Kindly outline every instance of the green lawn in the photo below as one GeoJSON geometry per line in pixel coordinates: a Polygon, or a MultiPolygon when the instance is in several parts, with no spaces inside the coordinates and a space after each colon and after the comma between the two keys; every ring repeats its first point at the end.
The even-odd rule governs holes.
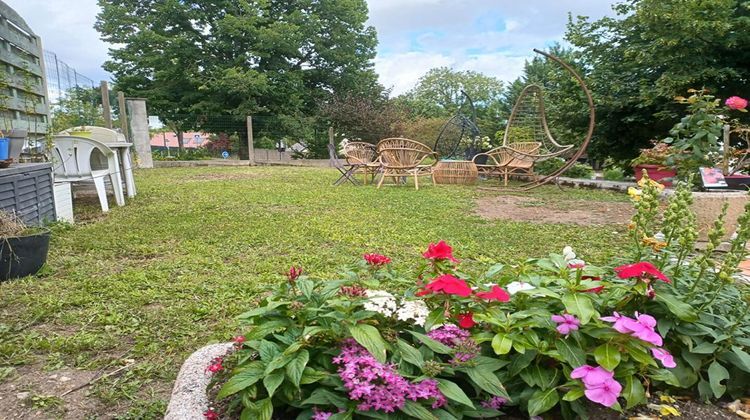
{"type": "MultiPolygon", "coordinates": [[[[559,251],[569,243],[589,262],[602,262],[613,256],[606,251],[621,239],[614,226],[590,227],[483,220],[473,214],[474,198],[500,193],[471,187],[446,186],[422,188],[390,187],[377,190],[373,187],[330,186],[337,174],[331,170],[307,168],[201,168],[152,169],[136,173],[139,195],[126,206],[71,228],[56,228],[47,268],[41,277],[0,284],[0,395],[16,396],[9,386],[25,381],[24,375],[50,374],[63,368],[109,372],[122,365],[122,359],[134,359],[134,367],[75,393],[83,408],[76,415],[130,418],[158,417],[164,410],[171,385],[184,358],[203,344],[227,339],[240,332],[233,318],[252,305],[253,297],[267,285],[282,279],[282,274],[291,264],[302,265],[307,273],[316,277],[334,274],[339,265],[356,260],[365,252],[380,252],[392,257],[396,266],[406,269],[415,265],[428,242],[446,239],[470,272],[494,261],[514,261],[559,251]]],[[[532,193],[543,205],[561,209],[585,199],[594,207],[598,202],[626,200],[623,194],[545,187],[532,193]]],[[[48,392],[27,381],[27,391],[52,401],[40,408],[48,414],[72,416],[67,396],[63,402],[50,396],[48,392]]]]}

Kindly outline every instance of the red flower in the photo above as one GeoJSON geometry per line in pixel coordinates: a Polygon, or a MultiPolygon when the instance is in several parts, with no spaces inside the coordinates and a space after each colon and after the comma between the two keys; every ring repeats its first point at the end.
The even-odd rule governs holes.
{"type": "Polygon", "coordinates": [[[210,408],[203,413],[205,420],[217,420],[220,418],[218,413],[211,408],[210,408]]]}
{"type": "MultiPolygon", "coordinates": [[[[583,292],[588,293],[599,293],[603,291],[604,287],[605,286],[600,286],[592,288],[584,290],[583,291],[583,292]]],[[[601,277],[595,276],[582,276],[581,279],[584,280],[601,281],[601,277]]]]}
{"type": "Polygon", "coordinates": [[[671,281],[652,264],[648,262],[640,262],[632,264],[626,265],[614,268],[620,278],[625,279],[636,277],[641,278],[648,276],[658,279],[667,283],[671,283],[671,281]]]}
{"type": "Polygon", "coordinates": [[[453,257],[452,252],[452,247],[448,245],[445,241],[441,240],[437,244],[431,243],[429,244],[428,249],[425,253],[423,253],[424,258],[432,260],[449,260],[453,262],[458,263],[459,261],[453,257]]]}
{"type": "Polygon", "coordinates": [[[508,302],[510,299],[510,295],[504,290],[495,284],[492,288],[490,292],[480,292],[476,293],[476,296],[482,299],[491,300],[496,300],[502,302],[508,302]]]}
{"type": "Polygon", "coordinates": [[[215,373],[220,371],[224,369],[223,365],[222,364],[223,360],[221,357],[217,357],[212,360],[210,365],[205,370],[211,373],[215,373]]]}
{"type": "Polygon", "coordinates": [[[732,96],[725,101],[725,105],[731,109],[738,110],[744,110],[748,107],[748,102],[747,100],[737,96],[732,96]]]}
{"type": "Polygon", "coordinates": [[[459,314],[457,317],[458,322],[460,327],[465,329],[469,329],[473,327],[478,324],[473,320],[473,313],[467,313],[463,314],[459,314]]]}
{"type": "Polygon", "coordinates": [[[302,267],[299,267],[291,266],[288,272],[287,271],[287,275],[289,282],[293,284],[301,275],[303,271],[302,267]]]}
{"type": "Polygon", "coordinates": [[[369,265],[378,267],[390,263],[391,259],[383,255],[374,253],[369,253],[362,256],[369,265]]]}
{"type": "Polygon", "coordinates": [[[237,344],[240,345],[242,345],[246,340],[247,339],[243,336],[235,336],[232,341],[237,344]]]}
{"type": "Polygon", "coordinates": [[[426,285],[424,290],[423,290],[415,294],[418,296],[422,296],[433,293],[442,292],[447,294],[460,296],[463,297],[469,297],[472,293],[472,289],[468,286],[466,282],[453,276],[448,274],[444,274],[434,279],[430,283],[426,285]]]}

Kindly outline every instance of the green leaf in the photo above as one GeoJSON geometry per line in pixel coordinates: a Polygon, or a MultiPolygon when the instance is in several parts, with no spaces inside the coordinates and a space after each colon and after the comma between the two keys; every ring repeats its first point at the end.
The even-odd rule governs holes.
{"type": "Polygon", "coordinates": [[[528,401],[528,412],[531,417],[536,416],[549,410],[555,406],[559,401],[559,396],[557,391],[554,387],[545,391],[537,390],[528,401]]]}
{"type": "Polygon", "coordinates": [[[569,293],[571,294],[566,294],[562,297],[562,301],[567,311],[572,314],[577,316],[580,320],[581,324],[587,324],[593,317],[598,317],[598,313],[594,309],[591,299],[588,295],[581,293],[569,293]]]}
{"type": "Polygon", "coordinates": [[[504,265],[500,263],[499,263],[490,267],[486,273],[484,275],[485,278],[488,279],[498,274],[504,269],[504,265]]]}
{"type": "Polygon", "coordinates": [[[217,395],[217,399],[222,399],[230,395],[232,395],[256,383],[264,377],[265,364],[260,361],[255,361],[244,367],[243,366],[239,372],[231,376],[227,382],[221,388],[217,395]]]}
{"type": "Polygon", "coordinates": [[[493,372],[494,372],[508,365],[510,362],[505,360],[501,360],[493,357],[481,356],[476,356],[471,362],[474,362],[476,367],[493,372]]]}
{"type": "Polygon", "coordinates": [[[280,306],[289,303],[287,302],[280,302],[268,302],[266,306],[259,307],[243,313],[238,316],[239,319],[246,319],[256,317],[262,315],[264,315],[274,309],[280,306]]]}
{"type": "Polygon", "coordinates": [[[626,377],[625,385],[622,391],[622,394],[625,398],[627,402],[626,409],[629,409],[643,402],[646,398],[644,389],[641,383],[637,378],[632,375],[626,377]]]}
{"type": "Polygon", "coordinates": [[[579,399],[584,396],[584,389],[582,388],[578,387],[572,389],[565,394],[562,399],[565,401],[571,402],[576,400],[579,399]]]}
{"type": "Polygon", "coordinates": [[[555,369],[550,369],[544,368],[537,364],[530,366],[520,372],[521,378],[530,386],[539,388],[545,390],[555,386],[557,384],[558,378],[559,370],[555,369]]]}
{"type": "Polygon", "coordinates": [[[352,336],[358,343],[364,347],[381,363],[386,363],[386,345],[379,332],[375,327],[365,324],[357,324],[349,327],[349,331],[352,336]]]}
{"type": "Polygon", "coordinates": [[[708,376],[711,389],[713,394],[715,398],[720,398],[726,391],[726,386],[721,383],[724,380],[729,379],[730,375],[726,368],[717,361],[711,363],[708,369],[708,376]]]}
{"type": "Polygon", "coordinates": [[[261,360],[267,363],[277,356],[280,352],[279,348],[275,343],[265,340],[261,340],[258,346],[258,353],[261,360]]]}
{"type": "Polygon", "coordinates": [[[443,344],[432,339],[427,336],[413,331],[409,331],[410,335],[411,334],[431,350],[437,353],[442,354],[451,354],[453,349],[443,344]]]}
{"type": "Polygon", "coordinates": [[[308,279],[298,279],[296,282],[296,286],[302,293],[307,299],[310,299],[312,295],[314,287],[314,282],[308,279]]]}
{"type": "Polygon", "coordinates": [[[316,388],[308,398],[300,403],[300,405],[333,405],[337,407],[347,407],[348,399],[338,394],[332,392],[325,388],[316,388]]]}
{"type": "Polygon", "coordinates": [[[702,342],[691,350],[692,353],[703,354],[713,354],[719,346],[709,342],[702,342]]]}
{"type": "Polygon", "coordinates": [[[323,379],[327,377],[328,373],[320,371],[314,369],[309,367],[305,367],[302,376],[300,380],[300,385],[304,385],[314,383],[323,379]]]}
{"type": "Polygon", "coordinates": [[[257,402],[257,420],[271,420],[273,413],[273,408],[272,399],[269,397],[257,402]]]}
{"type": "Polygon", "coordinates": [[[449,399],[451,400],[467,406],[473,409],[475,408],[472,402],[460,387],[455,383],[442,378],[437,378],[438,383],[438,387],[443,394],[449,399]]]}
{"type": "Polygon", "coordinates": [[[439,419],[435,416],[428,410],[420,404],[412,401],[406,401],[405,405],[400,410],[411,418],[415,418],[421,420],[437,420],[439,419]]]}
{"type": "Polygon", "coordinates": [[[746,372],[750,373],[750,355],[744,351],[739,347],[733,345],[732,351],[724,354],[725,358],[731,363],[738,368],[746,372]]]}
{"type": "Polygon", "coordinates": [[[299,387],[302,376],[305,368],[309,360],[309,352],[306,350],[302,350],[295,355],[295,356],[285,367],[285,371],[287,376],[295,387],[299,387]]]}
{"type": "Polygon", "coordinates": [[[427,317],[425,321],[424,327],[425,331],[430,331],[433,326],[443,324],[445,320],[445,309],[441,307],[430,312],[427,317]]]}
{"type": "Polygon", "coordinates": [[[267,375],[263,380],[263,383],[270,397],[272,397],[274,393],[284,380],[284,372],[280,370],[267,375]]]}
{"type": "Polygon", "coordinates": [[[503,355],[509,353],[512,347],[513,341],[511,337],[507,334],[501,333],[497,333],[494,337],[491,344],[493,349],[495,353],[499,355],[503,355]]]}
{"type": "Polygon", "coordinates": [[[413,347],[402,339],[398,339],[397,343],[397,347],[401,354],[402,359],[409,363],[421,368],[424,364],[424,359],[421,353],[417,349],[413,347]]]}
{"type": "Polygon", "coordinates": [[[500,396],[510,400],[510,397],[502,384],[495,374],[488,370],[481,367],[474,367],[470,368],[466,368],[465,371],[473,382],[483,390],[488,393],[495,396],[500,396]]]}
{"type": "Polygon", "coordinates": [[[290,362],[294,359],[296,354],[284,354],[282,353],[277,356],[267,364],[265,372],[267,375],[276,370],[284,367],[290,362]]]}
{"type": "Polygon", "coordinates": [[[659,290],[655,298],[658,301],[663,302],[672,313],[683,321],[693,322],[697,320],[698,316],[692,306],[674,296],[659,290]]]}
{"type": "Polygon", "coordinates": [[[536,358],[537,352],[536,350],[531,350],[523,354],[516,355],[512,360],[510,365],[507,369],[511,377],[517,375],[530,364],[536,358]]]}
{"type": "Polygon", "coordinates": [[[289,324],[289,320],[275,320],[271,321],[267,321],[262,324],[254,326],[249,333],[245,335],[246,340],[250,341],[264,338],[269,334],[277,330],[287,327],[289,324]]]}
{"type": "Polygon", "coordinates": [[[621,355],[618,349],[613,345],[608,343],[599,346],[595,349],[594,353],[595,359],[599,365],[603,366],[606,370],[613,371],[618,366],[621,360],[621,355]]]}
{"type": "Polygon", "coordinates": [[[573,367],[579,367],[586,364],[586,355],[576,342],[570,339],[556,339],[555,345],[563,360],[573,367]]]}

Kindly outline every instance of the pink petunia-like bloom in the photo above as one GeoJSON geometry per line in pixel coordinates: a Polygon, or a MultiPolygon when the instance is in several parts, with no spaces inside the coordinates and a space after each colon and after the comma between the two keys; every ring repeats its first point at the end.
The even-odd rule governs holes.
{"type": "Polygon", "coordinates": [[[636,313],[636,319],[625,319],[623,322],[623,327],[631,331],[630,335],[657,346],[662,346],[663,342],[662,337],[654,330],[658,322],[652,316],[645,314],[640,314],[636,313]]]}
{"type": "Polygon", "coordinates": [[[732,96],[725,101],[725,105],[730,108],[736,110],[743,110],[747,108],[748,104],[747,100],[738,96],[732,96]]]}
{"type": "Polygon", "coordinates": [[[475,294],[479,298],[487,300],[493,300],[501,302],[508,302],[510,299],[510,295],[504,290],[496,285],[491,286],[491,291],[487,292],[479,292],[475,294]]]}
{"type": "Polygon", "coordinates": [[[573,370],[570,375],[572,379],[581,379],[586,387],[593,387],[598,386],[613,378],[615,373],[598,366],[583,365],[573,370]]]}
{"type": "Polygon", "coordinates": [[[375,267],[380,267],[391,263],[391,259],[387,256],[375,253],[368,253],[363,255],[363,259],[367,262],[368,265],[375,267]]]}
{"type": "Polygon", "coordinates": [[[607,322],[614,322],[613,328],[620,333],[627,334],[631,332],[630,330],[624,327],[624,322],[627,320],[635,321],[628,317],[620,315],[618,312],[613,312],[613,316],[607,317],[601,317],[600,319],[607,322]]]}
{"type": "Polygon", "coordinates": [[[574,316],[569,314],[564,314],[562,315],[554,315],[551,317],[552,321],[556,322],[558,325],[556,329],[560,334],[567,335],[574,330],[578,330],[580,325],[580,321],[574,316]]]}
{"type": "Polygon", "coordinates": [[[587,398],[593,402],[595,402],[607,407],[612,407],[617,403],[617,399],[622,391],[622,387],[620,383],[613,379],[609,379],[596,386],[588,386],[584,392],[587,398]]]}
{"type": "Polygon", "coordinates": [[[468,297],[472,295],[472,290],[465,281],[448,274],[444,274],[434,279],[421,290],[414,295],[418,296],[422,296],[434,293],[442,292],[442,293],[464,297],[468,297]]]}
{"type": "Polygon", "coordinates": [[[671,283],[671,280],[668,278],[652,264],[649,262],[639,262],[637,263],[625,265],[614,268],[620,278],[625,279],[636,277],[642,279],[651,277],[667,283],[671,283]]]}
{"type": "Polygon", "coordinates": [[[459,263],[459,260],[453,257],[452,251],[452,247],[442,240],[436,244],[431,242],[428,246],[428,250],[423,253],[423,257],[434,261],[445,260],[449,260],[455,263],[459,263]]]}
{"type": "Polygon", "coordinates": [[[661,362],[664,367],[669,368],[675,368],[676,364],[672,355],[666,350],[662,348],[651,348],[651,352],[654,357],[661,362]]]}

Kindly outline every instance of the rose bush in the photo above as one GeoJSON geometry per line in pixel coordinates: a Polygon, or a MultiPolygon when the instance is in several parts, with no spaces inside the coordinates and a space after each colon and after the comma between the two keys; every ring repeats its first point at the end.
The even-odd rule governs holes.
{"type": "Polygon", "coordinates": [[[493,418],[509,410],[535,416],[554,409],[567,418],[584,417],[588,404],[599,404],[619,411],[645,402],[650,392],[677,389],[709,399],[746,393],[750,379],[748,292],[732,280],[735,269],[745,253],[744,245],[750,235],[750,209],[742,217],[730,251],[720,259],[714,254],[723,224],[719,221],[706,251],[695,256],[695,217],[689,212],[690,191],[684,186],[671,196],[663,213],[658,204],[659,186],[646,179],[641,190],[630,192],[637,211],[628,229],[634,245],[609,267],[597,267],[585,262],[568,246],[562,253],[514,264],[497,264],[474,276],[462,272],[450,246],[443,241],[430,245],[414,275],[399,275],[388,257],[371,253],[334,280],[312,280],[296,268],[289,271],[287,281],[259,301],[257,307],[240,316],[248,328],[244,337],[235,339],[238,350],[213,366],[217,371],[233,365],[231,373],[218,392],[218,399],[228,399],[228,410],[244,419],[299,418],[327,419],[407,417],[425,419],[493,418]]]}

